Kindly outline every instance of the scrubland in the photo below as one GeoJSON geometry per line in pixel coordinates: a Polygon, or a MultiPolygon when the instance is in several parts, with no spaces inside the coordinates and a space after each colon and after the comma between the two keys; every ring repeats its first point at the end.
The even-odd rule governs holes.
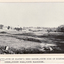
{"type": "Polygon", "coordinates": [[[62,32],[51,32],[43,31],[44,29],[40,30],[38,30],[32,31],[34,30],[28,31],[30,30],[26,31],[22,31],[10,30],[0,30],[0,54],[37,54],[52,53],[64,53],[64,33],[62,32]],[[5,46],[8,46],[10,48],[7,50],[5,50],[5,46]]]}

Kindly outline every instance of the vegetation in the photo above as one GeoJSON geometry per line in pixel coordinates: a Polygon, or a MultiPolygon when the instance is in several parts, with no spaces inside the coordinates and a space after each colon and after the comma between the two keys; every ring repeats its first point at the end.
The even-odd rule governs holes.
{"type": "Polygon", "coordinates": [[[10,26],[8,26],[7,29],[10,29],[10,26]]]}
{"type": "Polygon", "coordinates": [[[64,25],[62,25],[58,27],[57,30],[59,32],[64,32],[64,25]]]}
{"type": "Polygon", "coordinates": [[[23,29],[20,27],[21,28],[16,27],[14,29],[18,31],[23,29]]]}
{"type": "Polygon", "coordinates": [[[4,29],[0,30],[0,54],[30,54],[28,53],[33,54],[37,53],[35,54],[42,53],[64,53],[64,34],[63,31],[64,33],[63,29],[64,31],[63,27],[64,29],[63,25],[62,28],[60,25],[57,29],[55,28],[39,28],[41,27],[33,28],[34,27],[30,28],[25,28],[24,30],[21,28],[16,27],[12,30],[10,30],[10,28],[12,26],[8,26],[8,28],[9,30],[2,30],[4,29]],[[7,45],[9,48],[7,51],[5,48],[7,45]]]}
{"type": "Polygon", "coordinates": [[[3,29],[3,26],[5,25],[0,24],[0,29],[3,29]]]}

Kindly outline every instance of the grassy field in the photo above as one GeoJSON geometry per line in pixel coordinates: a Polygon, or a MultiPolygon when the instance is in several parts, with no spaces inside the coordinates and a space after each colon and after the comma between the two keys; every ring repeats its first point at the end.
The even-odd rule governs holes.
{"type": "Polygon", "coordinates": [[[13,30],[2,31],[1,29],[0,34],[0,54],[35,54],[36,52],[36,54],[40,53],[38,54],[42,53],[40,54],[45,53],[64,53],[64,49],[63,51],[64,47],[64,39],[63,36],[64,38],[64,33],[60,32],[48,32],[50,33],[41,31],[34,32],[30,31],[32,32],[17,31],[13,30]],[[7,50],[5,50],[5,46],[8,46],[10,48],[7,50]]]}

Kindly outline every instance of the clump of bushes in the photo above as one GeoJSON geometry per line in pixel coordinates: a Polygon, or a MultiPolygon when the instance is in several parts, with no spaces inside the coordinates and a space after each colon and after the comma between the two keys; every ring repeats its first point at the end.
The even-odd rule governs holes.
{"type": "Polygon", "coordinates": [[[48,34],[50,32],[56,32],[56,28],[51,28],[47,29],[48,34]]]}
{"type": "Polygon", "coordinates": [[[64,32],[64,25],[60,25],[57,29],[57,32],[64,32]]]}
{"type": "Polygon", "coordinates": [[[20,28],[16,27],[15,27],[14,29],[18,31],[22,30],[21,26],[20,28]]]}

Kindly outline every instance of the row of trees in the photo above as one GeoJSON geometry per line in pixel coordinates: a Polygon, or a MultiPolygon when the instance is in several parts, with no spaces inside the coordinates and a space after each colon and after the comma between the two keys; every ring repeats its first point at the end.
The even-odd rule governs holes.
{"type": "Polygon", "coordinates": [[[54,29],[54,28],[47,29],[47,32],[64,32],[64,25],[62,25],[58,26],[58,27],[54,29]]]}
{"type": "Polygon", "coordinates": [[[9,29],[13,29],[18,31],[23,29],[20,27],[21,28],[17,27],[13,28],[10,26],[5,26],[1,24],[0,25],[0,29],[1,29],[5,28],[9,30],[9,29]]]}
{"type": "MultiPolygon", "coordinates": [[[[0,29],[3,29],[4,25],[0,24],[0,29]]],[[[7,29],[10,29],[12,27],[8,26],[7,25],[7,29]]]]}
{"type": "MultiPolygon", "coordinates": [[[[51,28],[47,29],[47,32],[64,32],[64,25],[61,25],[56,28],[51,28]]],[[[14,27],[16,28],[13,28],[14,30],[18,30],[16,31],[22,30],[21,26],[20,28],[18,27],[14,27]]],[[[13,29],[12,28],[11,26],[9,26],[5,27],[9,30],[9,29],[13,29]]],[[[3,29],[4,25],[0,24],[0,29],[3,29]]]]}

